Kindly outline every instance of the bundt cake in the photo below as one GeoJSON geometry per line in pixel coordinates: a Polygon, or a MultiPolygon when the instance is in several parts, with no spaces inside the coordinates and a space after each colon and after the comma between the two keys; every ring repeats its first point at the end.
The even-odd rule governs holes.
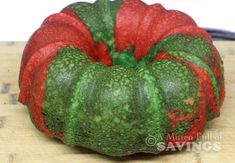
{"type": "Polygon", "coordinates": [[[214,118],[219,116],[225,93],[223,62],[208,33],[197,26],[194,20],[183,12],[165,9],[161,4],[148,5],[139,0],[98,0],[93,3],[80,2],[72,4],[64,8],[60,13],[54,14],[45,19],[41,26],[30,38],[24,50],[21,63],[19,81],[20,90],[19,101],[28,106],[31,118],[36,127],[49,136],[62,140],[65,144],[83,147],[111,156],[122,156],[140,152],[157,154],[170,148],[178,142],[183,143],[192,142],[203,134],[206,123],[214,118]]]}

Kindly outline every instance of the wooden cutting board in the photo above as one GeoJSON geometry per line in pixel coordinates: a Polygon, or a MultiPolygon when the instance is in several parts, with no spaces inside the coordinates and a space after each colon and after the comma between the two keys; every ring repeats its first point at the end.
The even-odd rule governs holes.
{"type": "Polygon", "coordinates": [[[235,78],[235,42],[215,42],[216,45],[221,54],[224,61],[226,84],[226,96],[224,104],[221,110],[221,116],[208,124],[205,134],[197,143],[198,147],[194,148],[189,148],[182,151],[169,154],[154,155],[146,154],[139,154],[132,156],[120,158],[116,158],[108,157],[86,149],[77,147],[69,147],[56,140],[46,137],[34,127],[30,120],[27,108],[17,102],[18,92],[19,94],[18,81],[18,75],[22,52],[25,45],[23,42],[0,42],[0,163],[71,163],[75,163],[108,162],[156,162],[160,163],[164,162],[193,163],[211,162],[218,163],[235,163],[235,78]],[[213,142],[220,146],[215,151],[213,142]]]}

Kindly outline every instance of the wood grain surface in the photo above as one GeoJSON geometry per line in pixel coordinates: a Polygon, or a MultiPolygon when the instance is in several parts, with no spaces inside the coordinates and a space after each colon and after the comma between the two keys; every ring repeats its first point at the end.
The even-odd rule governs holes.
{"type": "Polygon", "coordinates": [[[206,162],[223,163],[231,163],[235,162],[235,103],[235,42],[215,42],[216,46],[220,52],[224,61],[226,85],[226,96],[224,104],[221,110],[221,116],[208,124],[206,131],[203,137],[194,144],[199,146],[195,146],[187,148],[182,151],[168,154],[155,155],[147,154],[138,154],[131,156],[119,158],[108,157],[97,153],[87,149],[76,147],[69,147],[57,140],[52,139],[45,136],[35,128],[30,119],[27,108],[17,102],[18,92],[19,94],[18,81],[18,77],[19,69],[22,53],[25,43],[21,42],[1,42],[0,45],[0,163],[87,163],[98,162],[102,163],[109,162],[156,162],[161,163],[166,162],[191,163],[202,163],[206,162]],[[218,147],[215,149],[215,144],[218,147]]]}

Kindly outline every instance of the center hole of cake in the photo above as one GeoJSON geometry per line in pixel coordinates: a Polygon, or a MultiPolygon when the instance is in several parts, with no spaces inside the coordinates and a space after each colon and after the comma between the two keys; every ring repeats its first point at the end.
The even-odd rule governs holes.
{"type": "Polygon", "coordinates": [[[135,58],[134,55],[134,47],[133,45],[130,49],[126,49],[121,51],[117,51],[115,50],[117,49],[108,47],[103,43],[99,43],[97,53],[98,51],[98,57],[97,61],[101,62],[106,65],[109,66],[113,66],[118,65],[124,67],[133,68],[137,66],[138,62],[135,58]]]}

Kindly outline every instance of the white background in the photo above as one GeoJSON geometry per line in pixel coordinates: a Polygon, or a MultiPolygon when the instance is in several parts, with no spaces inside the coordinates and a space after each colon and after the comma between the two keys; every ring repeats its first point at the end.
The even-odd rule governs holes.
{"type": "MultiPolygon", "coordinates": [[[[51,14],[59,12],[63,8],[69,4],[73,2],[80,1],[78,0],[0,0],[0,41],[26,41],[30,36],[40,25],[45,18],[51,14]]],[[[195,19],[198,25],[204,27],[210,27],[223,29],[233,31],[235,32],[235,6],[233,0],[215,0],[153,0],[142,0],[148,4],[157,3],[162,3],[165,8],[170,9],[176,9],[185,12],[195,19]]],[[[94,2],[94,0],[83,0],[85,1],[94,2]]]]}

